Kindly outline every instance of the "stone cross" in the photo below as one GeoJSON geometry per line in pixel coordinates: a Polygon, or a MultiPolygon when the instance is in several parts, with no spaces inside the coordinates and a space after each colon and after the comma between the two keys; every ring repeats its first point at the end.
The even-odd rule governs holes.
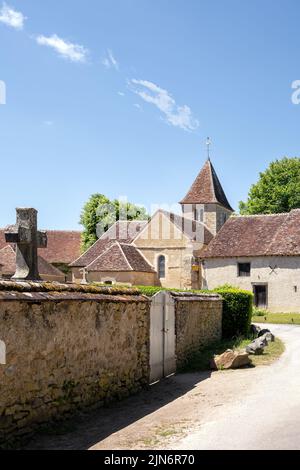
{"type": "Polygon", "coordinates": [[[38,248],[47,248],[47,237],[46,232],[37,231],[37,211],[33,208],[16,208],[16,225],[9,227],[5,233],[6,243],[16,243],[16,271],[12,279],[16,280],[25,281],[31,280],[36,281],[40,280],[38,269],[38,248]]]}
{"type": "Polygon", "coordinates": [[[81,274],[82,272],[83,277],[81,283],[83,285],[89,284],[88,283],[87,278],[88,272],[86,268],[81,268],[83,269],[80,269],[81,274]]]}

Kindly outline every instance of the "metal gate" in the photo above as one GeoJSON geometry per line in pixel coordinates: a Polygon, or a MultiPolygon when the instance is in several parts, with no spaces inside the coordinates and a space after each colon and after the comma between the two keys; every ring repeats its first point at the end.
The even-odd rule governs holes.
{"type": "Polygon", "coordinates": [[[176,370],[175,347],[175,310],[174,301],[169,293],[161,291],[152,298],[152,301],[150,317],[150,383],[156,382],[162,378],[173,374],[176,370]]]}

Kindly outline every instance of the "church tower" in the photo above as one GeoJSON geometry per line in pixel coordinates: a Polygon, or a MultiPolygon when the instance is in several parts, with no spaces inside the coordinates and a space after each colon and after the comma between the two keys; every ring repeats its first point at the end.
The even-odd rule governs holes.
{"type": "Polygon", "coordinates": [[[218,232],[233,212],[233,210],[229,203],[213,166],[209,157],[193,184],[185,197],[180,203],[182,207],[183,216],[192,220],[203,222],[214,236],[218,232]]]}

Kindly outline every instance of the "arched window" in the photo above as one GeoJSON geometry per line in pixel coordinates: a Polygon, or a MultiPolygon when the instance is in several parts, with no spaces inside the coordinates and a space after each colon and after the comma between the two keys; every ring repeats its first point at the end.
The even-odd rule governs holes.
{"type": "Polygon", "coordinates": [[[158,273],[159,279],[164,278],[165,278],[166,268],[165,270],[166,265],[165,256],[161,255],[158,258],[158,273]]]}

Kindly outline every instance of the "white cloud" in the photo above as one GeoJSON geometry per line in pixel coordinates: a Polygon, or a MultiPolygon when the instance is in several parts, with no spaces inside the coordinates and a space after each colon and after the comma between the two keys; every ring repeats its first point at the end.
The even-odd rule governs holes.
{"type": "Polygon", "coordinates": [[[61,38],[55,34],[49,37],[41,35],[36,38],[37,44],[51,47],[61,56],[73,62],[86,62],[87,57],[89,52],[87,49],[80,45],[71,43],[61,38]]]}
{"type": "Polygon", "coordinates": [[[1,22],[11,27],[16,29],[21,30],[23,29],[26,18],[22,13],[15,10],[11,7],[9,6],[5,3],[3,3],[2,7],[0,10],[0,22],[1,22]]]}
{"type": "Polygon", "coordinates": [[[145,101],[156,106],[163,114],[166,121],[170,124],[176,127],[179,127],[187,131],[191,131],[197,129],[199,125],[199,121],[195,119],[188,105],[178,106],[176,102],[169,92],[161,88],[155,84],[149,81],[132,79],[130,83],[133,92],[145,101]]]}
{"type": "Polygon", "coordinates": [[[124,95],[125,97],[125,93],[120,91],[119,90],[118,95],[123,97],[124,95]]]}
{"type": "Polygon", "coordinates": [[[107,56],[103,58],[102,63],[107,69],[114,68],[116,69],[114,70],[119,70],[119,65],[113,54],[113,52],[109,49],[108,48],[106,55],[107,56]]]}
{"type": "Polygon", "coordinates": [[[140,110],[142,109],[141,105],[137,103],[135,103],[134,106],[135,107],[140,110]]]}

